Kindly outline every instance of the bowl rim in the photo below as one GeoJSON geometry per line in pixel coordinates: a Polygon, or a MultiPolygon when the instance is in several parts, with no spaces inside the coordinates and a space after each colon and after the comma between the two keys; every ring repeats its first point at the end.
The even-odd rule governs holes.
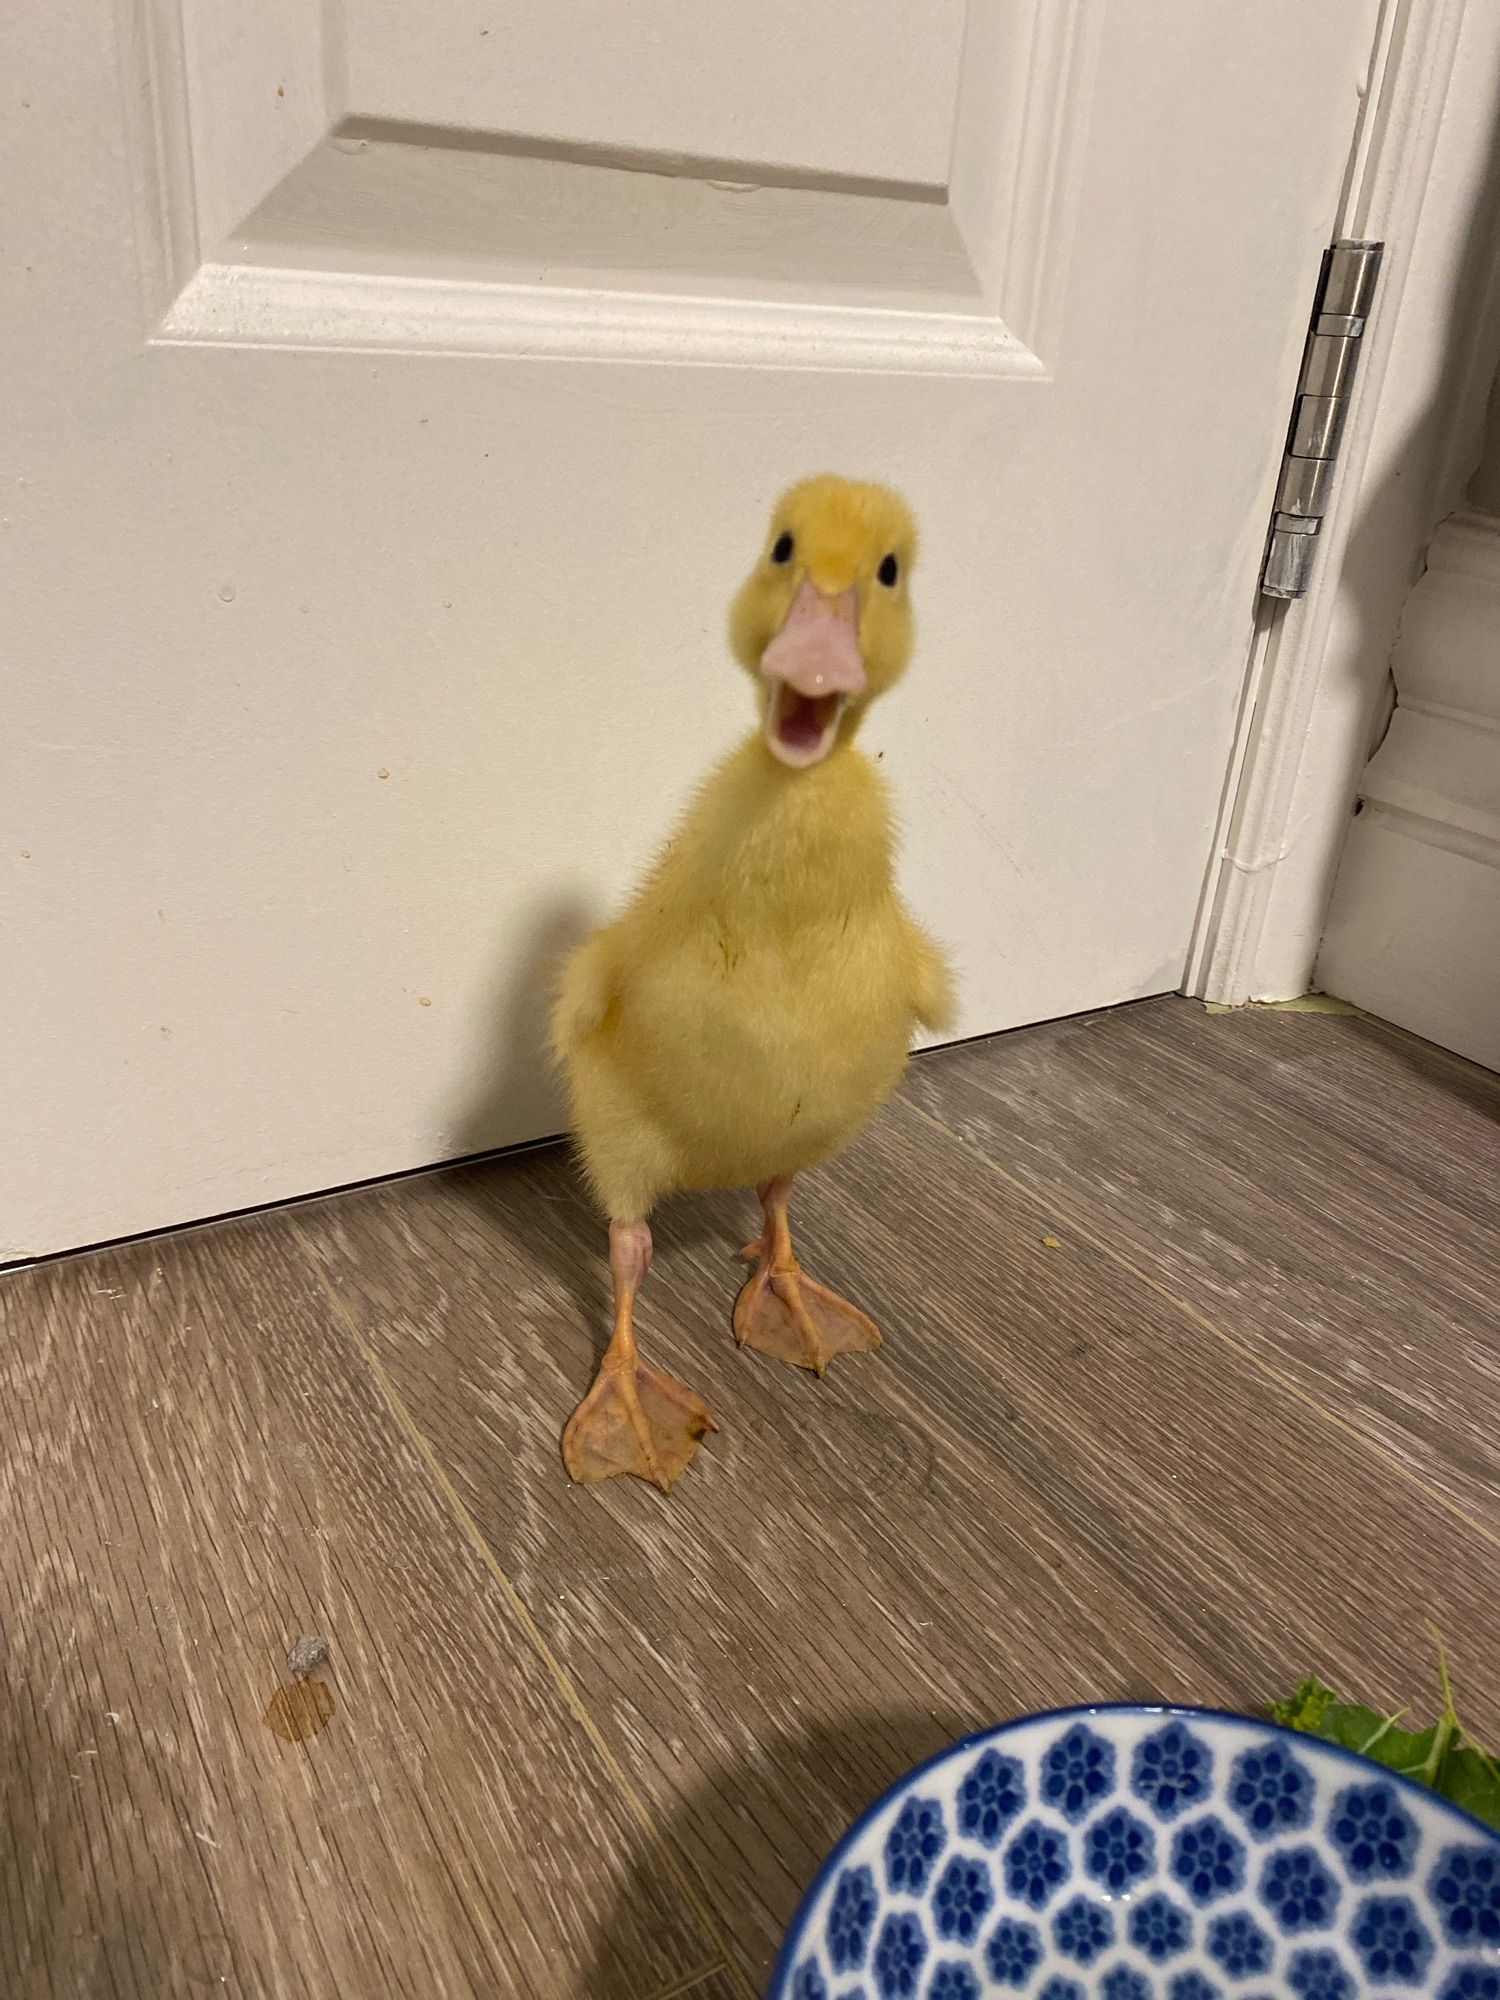
{"type": "Polygon", "coordinates": [[[1256,1728],[1326,1753],[1358,1770],[1378,1772],[1402,1788],[1435,1805],[1490,1844],[1500,1848],[1500,1834],[1466,1810],[1412,1778],[1346,1746],[1266,1718],[1209,1706],[1118,1701],[1076,1704],[1027,1713],[960,1737],[914,1766],[889,1785],[852,1822],[819,1867],[801,1899],[785,1933],[765,1994],[765,2000],[789,2000],[790,1986],[807,1920],[827,1881],[842,1865],[847,1853],[890,1802],[928,1773],[957,1756],[1030,1726],[1090,1717],[1115,1716],[1146,1716],[1229,1723],[1256,1728]]]}

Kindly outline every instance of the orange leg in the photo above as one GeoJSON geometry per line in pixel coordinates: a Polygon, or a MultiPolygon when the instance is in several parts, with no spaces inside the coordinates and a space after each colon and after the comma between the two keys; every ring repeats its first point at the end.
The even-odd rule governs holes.
{"type": "Polygon", "coordinates": [[[763,1183],[758,1190],[765,1216],[763,1235],[742,1253],[758,1265],[755,1273],[742,1289],[734,1310],[734,1332],[739,1343],[822,1376],[831,1360],[840,1354],[872,1350],[881,1344],[880,1332],[868,1317],[837,1294],[804,1275],[793,1254],[788,1212],[792,1181],[789,1177],[763,1183]]]}
{"type": "Polygon", "coordinates": [[[613,1223],[610,1229],[610,1255],[614,1294],[614,1331],[591,1390],[572,1415],[563,1434],[562,1447],[565,1466],[574,1482],[591,1483],[624,1473],[643,1478],[667,1493],[692,1459],[703,1436],[717,1427],[707,1406],[697,1394],[673,1378],[648,1366],[638,1358],[633,1326],[633,1303],[651,1261],[652,1243],[647,1223],[613,1223]]]}

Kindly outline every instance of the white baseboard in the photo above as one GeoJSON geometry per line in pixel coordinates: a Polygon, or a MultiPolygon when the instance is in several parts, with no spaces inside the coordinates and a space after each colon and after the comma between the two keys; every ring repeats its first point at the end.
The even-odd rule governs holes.
{"type": "Polygon", "coordinates": [[[1434,542],[1427,573],[1412,594],[1392,664],[1398,700],[1389,731],[1360,782],[1363,809],[1349,833],[1318,962],[1317,984],[1459,1053],[1500,1070],[1500,519],[1462,514],[1443,526],[1434,542]]]}

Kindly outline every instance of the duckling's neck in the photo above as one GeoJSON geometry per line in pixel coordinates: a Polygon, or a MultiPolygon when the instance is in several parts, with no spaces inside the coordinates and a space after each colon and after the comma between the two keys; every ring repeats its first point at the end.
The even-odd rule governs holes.
{"type": "Polygon", "coordinates": [[[696,853],[699,883],[726,916],[748,928],[814,920],[889,894],[892,876],[893,831],[884,781],[869,760],[845,736],[820,763],[802,770],[781,764],[758,733],[747,740],[709,784],[699,804],[705,824],[689,831],[706,833],[696,853]]]}

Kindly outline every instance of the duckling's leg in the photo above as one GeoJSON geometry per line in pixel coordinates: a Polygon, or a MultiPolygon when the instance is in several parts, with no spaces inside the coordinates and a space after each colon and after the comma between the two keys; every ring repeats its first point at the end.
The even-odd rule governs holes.
{"type": "Polygon", "coordinates": [[[762,1237],[742,1254],[758,1263],[756,1271],[740,1292],[734,1311],[734,1332],[739,1343],[822,1375],[831,1359],[844,1353],[874,1350],[882,1341],[874,1322],[847,1301],[803,1274],[793,1254],[788,1215],[792,1179],[788,1177],[763,1183],[758,1190],[766,1218],[762,1237]]]}
{"type": "Polygon", "coordinates": [[[625,1472],[650,1481],[666,1492],[686,1468],[704,1434],[717,1428],[706,1404],[692,1389],[639,1361],[633,1329],[633,1302],[651,1261],[652,1241],[646,1222],[610,1224],[610,1256],[614,1293],[613,1333],[591,1390],[572,1415],[563,1433],[564,1466],[575,1483],[593,1483],[625,1472]]]}

